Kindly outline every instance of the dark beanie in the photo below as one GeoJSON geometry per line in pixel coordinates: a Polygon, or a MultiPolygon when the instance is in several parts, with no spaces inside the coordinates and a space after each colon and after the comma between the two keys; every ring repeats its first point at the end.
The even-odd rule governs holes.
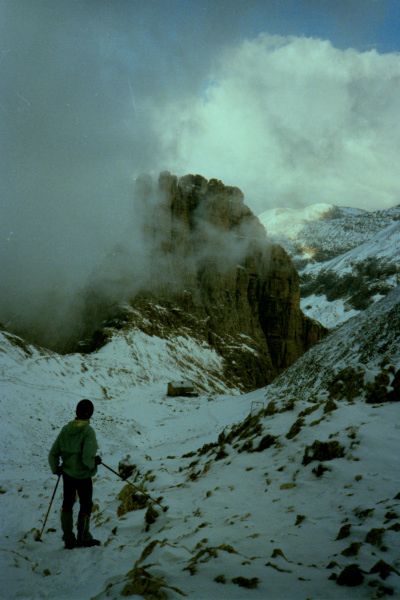
{"type": "Polygon", "coordinates": [[[77,418],[82,419],[90,419],[93,413],[94,409],[93,403],[89,400],[87,399],[83,399],[77,404],[76,409],[76,414],[77,418]]]}

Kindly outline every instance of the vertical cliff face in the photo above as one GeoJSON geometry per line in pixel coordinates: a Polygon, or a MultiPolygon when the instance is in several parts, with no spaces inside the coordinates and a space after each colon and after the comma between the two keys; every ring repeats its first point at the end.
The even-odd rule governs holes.
{"type": "Polygon", "coordinates": [[[225,372],[227,377],[247,390],[268,383],[280,372],[291,364],[325,333],[323,328],[303,315],[299,307],[300,294],[297,274],[286,252],[280,246],[269,244],[264,228],[243,201],[243,195],[239,189],[226,186],[214,178],[209,181],[198,175],[188,175],[179,179],[165,172],[159,177],[157,190],[151,190],[144,181],[139,182],[141,196],[146,203],[152,197],[152,210],[146,226],[151,245],[151,253],[158,268],[162,267],[162,276],[153,277],[151,292],[141,294],[133,303],[143,310],[147,300],[154,299],[164,307],[163,319],[175,324],[180,320],[191,333],[204,338],[225,358],[225,372]]]}

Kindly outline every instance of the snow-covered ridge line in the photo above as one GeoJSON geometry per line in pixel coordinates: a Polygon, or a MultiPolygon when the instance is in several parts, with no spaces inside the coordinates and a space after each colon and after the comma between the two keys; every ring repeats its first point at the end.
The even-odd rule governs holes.
{"type": "Polygon", "coordinates": [[[369,258],[384,258],[400,264],[400,221],[396,221],[376,233],[371,239],[341,255],[330,260],[320,263],[309,263],[301,273],[308,274],[317,273],[322,270],[326,270],[334,271],[341,274],[351,271],[354,264],[364,261],[369,258]]]}
{"type": "Polygon", "coordinates": [[[400,205],[384,210],[372,211],[320,204],[316,204],[302,209],[272,209],[261,214],[259,218],[271,238],[280,242],[293,257],[299,253],[299,259],[302,252],[306,254],[310,248],[317,252],[316,258],[321,261],[324,254],[332,257],[343,253],[370,240],[372,236],[400,219],[400,205]],[[319,252],[321,258],[317,257],[319,252]]]}

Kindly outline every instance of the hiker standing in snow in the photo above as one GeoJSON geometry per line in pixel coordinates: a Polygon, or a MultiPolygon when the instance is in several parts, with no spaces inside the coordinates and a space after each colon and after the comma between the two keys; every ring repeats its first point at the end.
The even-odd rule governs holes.
{"type": "Polygon", "coordinates": [[[77,404],[76,411],[76,418],[63,427],[52,447],[49,454],[49,462],[52,473],[63,477],[63,500],[61,514],[61,523],[65,548],[70,549],[77,547],[87,547],[100,545],[100,541],[93,538],[89,530],[93,491],[92,476],[97,472],[97,465],[101,463],[101,458],[96,455],[98,447],[95,433],[89,422],[94,410],[94,406],[90,400],[84,399],[77,404]],[[73,530],[73,507],[76,497],[78,493],[80,505],[77,524],[77,538],[73,530]],[[63,461],[60,466],[60,457],[63,461]]]}

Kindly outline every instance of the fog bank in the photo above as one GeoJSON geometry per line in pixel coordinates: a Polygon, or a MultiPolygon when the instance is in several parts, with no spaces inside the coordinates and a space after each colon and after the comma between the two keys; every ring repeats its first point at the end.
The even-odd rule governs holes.
{"type": "MultiPolygon", "coordinates": [[[[190,171],[240,187],[255,214],[274,206],[293,206],[324,202],[374,209],[399,202],[398,164],[400,141],[398,110],[400,68],[397,54],[381,54],[374,50],[340,49],[322,39],[287,35],[292,30],[305,31],[306,16],[318,14],[317,3],[310,3],[303,17],[286,14],[280,2],[216,2],[186,3],[181,0],[143,2],[123,0],[0,0],[0,237],[1,279],[0,320],[5,326],[45,331],[49,338],[73,329],[80,322],[88,286],[96,293],[94,282],[113,256],[112,268],[127,285],[120,293],[123,298],[140,287],[147,269],[147,253],[142,224],[149,217],[135,194],[134,180],[142,171],[156,174],[165,169],[183,175],[190,171]],[[286,35],[272,35],[266,31],[284,31],[286,35]]],[[[352,2],[352,41],[363,40],[372,23],[383,16],[376,6],[367,19],[364,2],[352,2]]],[[[328,13],[337,30],[344,31],[347,3],[338,3],[328,13]]]]}

